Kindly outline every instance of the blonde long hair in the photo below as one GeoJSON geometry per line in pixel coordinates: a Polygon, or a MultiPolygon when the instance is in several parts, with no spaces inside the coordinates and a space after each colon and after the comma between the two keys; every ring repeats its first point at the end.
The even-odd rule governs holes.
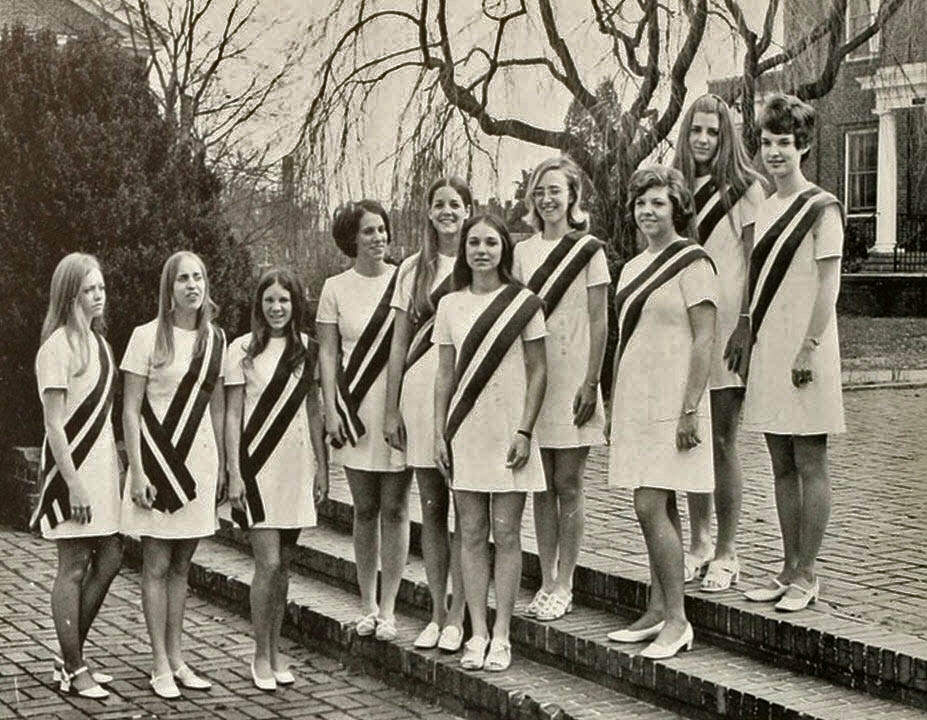
{"type": "Polygon", "coordinates": [[[211,298],[209,281],[205,265],[200,257],[192,251],[178,251],[169,257],[163,266],[159,287],[159,302],[155,345],[152,361],[154,367],[169,365],[174,359],[174,340],[173,325],[174,309],[173,288],[181,260],[188,258],[192,259],[199,265],[204,281],[204,294],[203,301],[197,312],[196,326],[197,334],[192,357],[198,357],[205,351],[208,335],[211,331],[211,324],[218,308],[211,298]]]}
{"type": "Polygon", "coordinates": [[[564,173],[567,179],[570,198],[568,202],[567,217],[568,226],[575,230],[586,230],[588,226],[588,215],[582,208],[582,175],[580,169],[572,159],[567,156],[563,155],[549,158],[538,165],[533,171],[528,182],[524,199],[527,212],[523,219],[537,230],[544,231],[543,223],[535,207],[533,194],[538,184],[545,173],[552,170],[558,170],[564,173]]]}
{"type": "Polygon", "coordinates": [[[104,326],[103,318],[93,318],[88,326],[82,314],[76,313],[83,281],[91,271],[97,270],[102,272],[98,261],[94,256],[84,253],[74,252],[65,256],[57,265],[51,279],[48,307],[41,331],[41,343],[45,342],[59,327],[65,327],[67,340],[72,351],[77,351],[81,363],[75,375],[79,376],[85,372],[90,360],[91,350],[89,339],[89,331],[103,332],[104,326]],[[77,348],[73,345],[77,341],[77,348]]]}

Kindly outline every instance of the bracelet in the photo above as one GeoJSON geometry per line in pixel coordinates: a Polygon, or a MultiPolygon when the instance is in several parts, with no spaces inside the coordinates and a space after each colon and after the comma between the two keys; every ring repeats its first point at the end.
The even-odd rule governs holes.
{"type": "Polygon", "coordinates": [[[519,434],[522,435],[530,441],[532,437],[532,433],[526,430],[522,429],[517,429],[515,434],[519,434]]]}
{"type": "Polygon", "coordinates": [[[683,415],[695,415],[698,411],[698,407],[686,409],[688,408],[683,407],[681,411],[682,416],[683,415]]]}
{"type": "Polygon", "coordinates": [[[804,339],[812,345],[813,349],[817,349],[821,343],[819,339],[809,336],[804,339]]]}
{"type": "Polygon", "coordinates": [[[599,383],[598,381],[585,381],[585,383],[584,384],[594,389],[598,387],[599,383]]]}

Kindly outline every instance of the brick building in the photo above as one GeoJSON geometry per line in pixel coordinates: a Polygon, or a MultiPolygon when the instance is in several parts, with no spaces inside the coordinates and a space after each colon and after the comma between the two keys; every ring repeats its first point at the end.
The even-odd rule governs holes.
{"type": "Polygon", "coordinates": [[[131,42],[129,25],[114,12],[107,8],[98,0],[1,0],[0,5],[0,28],[21,25],[29,32],[47,30],[55,34],[60,44],[91,33],[98,33],[115,38],[122,44],[129,46],[131,42]]]}
{"type": "MultiPolygon", "coordinates": [[[[895,247],[927,249],[927,90],[927,37],[922,29],[927,15],[927,0],[907,0],[881,31],[847,56],[839,68],[833,89],[824,97],[812,102],[817,112],[816,137],[804,166],[808,178],[835,194],[845,203],[850,231],[862,237],[875,253],[893,253],[895,247]]],[[[807,50],[782,71],[762,76],[757,89],[758,99],[765,93],[792,88],[817,76],[823,66],[824,48],[820,43],[807,50]]],[[[818,21],[828,4],[820,3],[821,10],[809,9],[814,3],[786,0],[783,26],[785,47],[800,38],[818,21]]],[[[850,0],[847,9],[846,36],[851,37],[870,24],[880,0],[850,0]]],[[[737,79],[728,78],[709,83],[716,93],[737,79]]]]}

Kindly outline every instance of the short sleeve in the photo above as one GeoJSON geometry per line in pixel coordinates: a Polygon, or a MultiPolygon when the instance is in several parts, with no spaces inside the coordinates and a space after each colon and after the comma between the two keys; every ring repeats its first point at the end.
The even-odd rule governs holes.
{"type": "Polygon", "coordinates": [[[338,304],[334,286],[332,282],[332,277],[325,280],[320,296],[316,318],[317,323],[337,324],[339,319],[338,304]]]}
{"type": "Polygon", "coordinates": [[[706,301],[717,306],[718,284],[717,277],[709,261],[705,259],[699,259],[692,263],[680,272],[680,285],[684,301],[687,309],[706,301]]]}
{"type": "Polygon", "coordinates": [[[220,329],[220,336],[222,344],[222,352],[220,360],[219,373],[219,378],[224,378],[228,353],[228,346],[225,332],[220,329]]]}
{"type": "Polygon", "coordinates": [[[529,321],[523,330],[521,336],[523,341],[537,340],[548,335],[542,307],[539,308],[529,321]]]}
{"type": "Polygon", "coordinates": [[[740,216],[740,224],[741,228],[755,225],[756,215],[756,210],[759,205],[765,198],[765,194],[759,182],[754,182],[747,190],[741,201],[738,205],[740,216]]]}
{"type": "Polygon", "coordinates": [[[128,343],[120,365],[121,370],[145,377],[149,377],[150,369],[150,356],[153,349],[153,343],[146,340],[145,326],[141,326],[134,329],[128,343]]]}
{"type": "Polygon", "coordinates": [[[604,284],[609,284],[611,280],[605,253],[604,249],[599,248],[594,254],[587,265],[586,272],[586,284],[587,288],[604,284]]]}
{"type": "Polygon", "coordinates": [[[435,320],[433,328],[432,335],[435,344],[442,345],[453,345],[448,313],[448,297],[444,297],[439,301],[435,316],[435,320]]]}
{"type": "Polygon", "coordinates": [[[241,385],[245,384],[245,380],[242,362],[246,353],[245,348],[251,335],[247,335],[239,338],[232,342],[227,348],[224,371],[224,382],[225,386],[241,385]]]}
{"type": "Polygon", "coordinates": [[[837,203],[833,202],[827,205],[813,227],[814,257],[817,260],[842,256],[844,230],[843,229],[843,220],[837,203]]]}
{"type": "Polygon", "coordinates": [[[526,280],[523,275],[521,256],[524,251],[523,241],[516,243],[513,250],[513,259],[512,274],[514,278],[524,283],[526,280]]]}
{"type": "Polygon", "coordinates": [[[413,296],[417,262],[410,259],[411,261],[404,262],[399,271],[399,275],[390,304],[393,307],[404,312],[408,312],[413,296]]]}
{"type": "Polygon", "coordinates": [[[37,354],[35,364],[38,388],[40,395],[49,389],[68,389],[68,374],[70,354],[70,348],[63,330],[52,334],[40,348],[37,354]]]}

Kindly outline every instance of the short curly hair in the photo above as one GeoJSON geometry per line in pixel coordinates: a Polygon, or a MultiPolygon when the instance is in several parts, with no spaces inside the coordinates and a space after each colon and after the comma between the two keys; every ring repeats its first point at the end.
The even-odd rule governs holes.
{"type": "Polygon", "coordinates": [[[359,229],[360,221],[364,214],[371,213],[378,215],[383,219],[387,234],[387,243],[391,242],[391,236],[389,216],[384,208],[378,201],[370,199],[363,199],[358,201],[349,201],[339,206],[334,212],[332,230],[332,234],[338,248],[348,257],[355,258],[357,254],[357,236],[359,229]]]}
{"type": "Polygon", "coordinates": [[[815,122],[815,112],[812,106],[792,95],[775,93],[767,97],[757,123],[759,128],[778,135],[794,134],[796,148],[803,150],[811,145],[815,122]]]}
{"type": "Polygon", "coordinates": [[[636,200],[652,187],[666,187],[672,204],[672,215],[675,232],[692,240],[695,236],[694,219],[696,215],[692,196],[686,184],[683,174],[677,169],[656,164],[635,170],[629,181],[626,209],[629,220],[635,226],[634,209],[636,200]]]}

